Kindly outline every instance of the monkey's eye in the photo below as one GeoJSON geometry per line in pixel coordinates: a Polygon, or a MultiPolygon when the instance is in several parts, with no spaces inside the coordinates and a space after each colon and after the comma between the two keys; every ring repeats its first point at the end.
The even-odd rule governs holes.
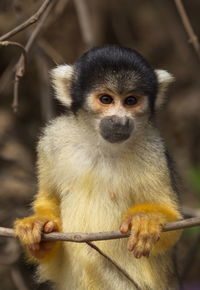
{"type": "Polygon", "coordinates": [[[126,98],[124,102],[126,104],[124,105],[131,106],[135,106],[133,105],[137,104],[138,101],[136,97],[132,96],[130,96],[126,98]]]}
{"type": "Polygon", "coordinates": [[[99,99],[101,103],[105,104],[109,104],[113,103],[113,98],[109,95],[102,95],[99,99]]]}

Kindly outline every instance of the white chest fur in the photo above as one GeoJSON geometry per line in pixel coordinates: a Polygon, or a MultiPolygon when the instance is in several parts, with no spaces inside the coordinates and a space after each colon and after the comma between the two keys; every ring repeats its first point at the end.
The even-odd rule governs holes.
{"type": "MultiPolygon", "coordinates": [[[[53,182],[61,199],[61,209],[63,220],[63,226],[65,231],[96,231],[113,230],[118,228],[123,213],[135,204],[147,202],[156,202],[156,197],[155,192],[160,190],[161,186],[160,183],[165,184],[167,188],[169,181],[165,170],[166,164],[163,155],[161,142],[156,142],[157,134],[153,141],[149,141],[147,136],[142,136],[142,140],[136,144],[109,144],[85,129],[80,130],[76,124],[74,119],[69,119],[62,117],[55,121],[48,129],[48,133],[45,137],[42,144],[43,149],[50,148],[49,143],[51,143],[51,151],[46,153],[51,156],[51,164],[49,164],[50,178],[50,182],[53,182]]],[[[165,189],[159,193],[160,201],[165,194],[165,189]]]]}

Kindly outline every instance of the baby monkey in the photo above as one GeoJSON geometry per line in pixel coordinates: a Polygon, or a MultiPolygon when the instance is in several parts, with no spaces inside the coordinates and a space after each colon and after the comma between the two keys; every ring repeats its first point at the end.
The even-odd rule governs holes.
{"type": "Polygon", "coordinates": [[[38,191],[33,206],[34,215],[15,221],[15,232],[24,246],[30,259],[38,263],[38,270],[40,281],[50,280],[56,283],[56,289],[65,290],[128,290],[136,288],[127,278],[122,275],[106,260],[84,243],[41,242],[41,234],[55,231],[74,232],[95,232],[112,231],[120,228],[121,233],[131,232],[127,247],[127,238],[108,241],[94,242],[99,248],[126,270],[142,290],[158,290],[177,289],[172,260],[172,247],[179,238],[179,231],[162,233],[162,228],[165,223],[175,221],[181,218],[174,188],[164,144],[155,125],[155,116],[165,99],[164,92],[173,79],[168,72],[161,70],[154,70],[140,54],[134,50],[118,46],[104,46],[87,51],[74,65],[61,65],[52,70],[52,78],[57,98],[66,106],[66,114],[52,121],[45,129],[38,146],[38,191]]]}

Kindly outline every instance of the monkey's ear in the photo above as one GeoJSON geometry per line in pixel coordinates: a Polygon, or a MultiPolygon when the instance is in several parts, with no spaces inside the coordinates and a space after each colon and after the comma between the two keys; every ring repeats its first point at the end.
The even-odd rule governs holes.
{"type": "Polygon", "coordinates": [[[68,107],[70,107],[72,100],[70,92],[70,86],[71,82],[74,72],[73,66],[67,65],[62,65],[58,66],[51,71],[52,82],[56,93],[56,98],[64,105],[68,107]]]}
{"type": "Polygon", "coordinates": [[[155,106],[156,109],[159,109],[165,101],[165,93],[170,83],[172,83],[174,81],[174,77],[171,74],[164,70],[155,70],[156,76],[157,74],[158,86],[158,92],[156,101],[155,106]]]}

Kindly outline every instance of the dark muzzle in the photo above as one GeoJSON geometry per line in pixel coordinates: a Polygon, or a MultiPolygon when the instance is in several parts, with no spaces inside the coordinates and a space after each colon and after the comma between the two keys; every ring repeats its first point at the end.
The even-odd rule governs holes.
{"type": "Polygon", "coordinates": [[[111,143],[119,143],[124,141],[128,139],[130,136],[133,130],[134,124],[133,125],[133,120],[127,117],[119,117],[115,115],[107,117],[106,117],[101,120],[100,125],[100,133],[105,140],[111,143]]]}

